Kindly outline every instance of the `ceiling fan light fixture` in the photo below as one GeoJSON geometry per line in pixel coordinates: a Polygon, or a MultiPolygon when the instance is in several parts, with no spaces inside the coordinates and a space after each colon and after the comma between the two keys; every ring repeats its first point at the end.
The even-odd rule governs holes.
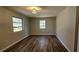
{"type": "Polygon", "coordinates": [[[33,14],[36,14],[37,12],[43,10],[39,7],[33,6],[29,7],[26,8],[29,10],[31,10],[33,14]]]}

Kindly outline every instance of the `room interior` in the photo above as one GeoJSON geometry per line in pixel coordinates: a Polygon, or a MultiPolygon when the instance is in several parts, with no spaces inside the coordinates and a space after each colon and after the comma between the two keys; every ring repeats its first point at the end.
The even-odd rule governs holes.
{"type": "Polygon", "coordinates": [[[10,52],[8,51],[13,52],[78,52],[79,50],[79,45],[78,41],[79,43],[78,37],[79,37],[78,33],[79,33],[78,27],[79,11],[79,7],[75,6],[2,6],[4,7],[0,7],[0,52],[10,52]],[[18,24],[15,24],[16,23],[18,24]],[[46,43],[47,42],[49,43],[46,43]],[[20,50],[21,49],[23,50],[20,50]]]}

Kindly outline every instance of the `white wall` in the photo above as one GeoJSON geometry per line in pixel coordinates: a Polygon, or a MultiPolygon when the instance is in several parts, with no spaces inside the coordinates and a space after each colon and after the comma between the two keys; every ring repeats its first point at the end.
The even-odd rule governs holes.
{"type": "Polygon", "coordinates": [[[25,17],[25,16],[12,11],[2,7],[0,7],[0,50],[1,50],[7,47],[17,41],[18,41],[24,37],[29,35],[29,23],[28,18],[25,17]],[[17,32],[13,32],[12,20],[12,16],[18,16],[22,18],[23,18],[23,24],[24,22],[23,26],[24,24],[23,31],[17,32]]]}
{"type": "Polygon", "coordinates": [[[31,33],[29,34],[34,35],[55,35],[56,33],[56,18],[55,17],[51,17],[49,18],[31,18],[30,21],[31,27],[30,25],[31,29],[30,27],[31,30],[31,33]],[[42,20],[42,19],[46,20],[46,29],[44,30],[40,30],[40,25],[39,27],[40,23],[39,25],[40,20],[42,20]]]}
{"type": "Polygon", "coordinates": [[[76,17],[77,21],[77,31],[78,33],[77,32],[78,37],[77,46],[77,52],[79,52],[79,7],[77,7],[77,19],[76,17]]]}
{"type": "Polygon", "coordinates": [[[78,41],[77,48],[77,52],[79,52],[79,24],[78,26],[78,41]]]}
{"type": "Polygon", "coordinates": [[[64,45],[69,51],[74,51],[74,46],[75,34],[75,30],[76,16],[76,7],[67,7],[61,12],[60,13],[57,17],[57,19],[56,24],[57,22],[56,27],[56,34],[58,38],[64,45]]]}

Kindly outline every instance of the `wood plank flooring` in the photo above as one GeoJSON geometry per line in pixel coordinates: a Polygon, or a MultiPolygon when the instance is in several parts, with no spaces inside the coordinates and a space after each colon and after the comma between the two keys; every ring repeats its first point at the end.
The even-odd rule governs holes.
{"type": "Polygon", "coordinates": [[[45,35],[47,36],[42,35],[44,36],[38,35],[40,36],[32,36],[34,35],[30,36],[27,38],[26,38],[13,46],[3,52],[67,52],[67,50],[65,48],[56,37],[57,36],[49,36],[45,35]]]}

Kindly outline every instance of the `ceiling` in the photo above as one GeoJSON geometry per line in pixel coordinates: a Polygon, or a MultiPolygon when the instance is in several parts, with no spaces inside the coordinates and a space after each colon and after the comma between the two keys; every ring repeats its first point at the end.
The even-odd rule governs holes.
{"type": "Polygon", "coordinates": [[[20,13],[30,17],[55,17],[66,7],[64,6],[40,6],[41,9],[42,7],[42,10],[36,14],[34,14],[29,10],[25,9],[29,6],[9,6],[11,7],[6,7],[20,13]]]}

